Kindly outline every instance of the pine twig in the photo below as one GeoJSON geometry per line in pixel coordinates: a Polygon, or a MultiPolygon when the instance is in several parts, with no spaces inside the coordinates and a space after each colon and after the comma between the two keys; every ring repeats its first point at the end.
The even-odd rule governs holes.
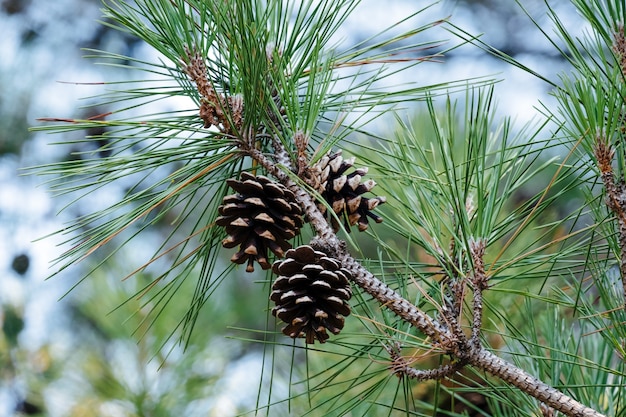
{"type": "Polygon", "coordinates": [[[485,250],[486,244],[485,240],[476,240],[470,242],[470,253],[473,263],[473,272],[470,277],[473,287],[473,313],[472,328],[470,342],[473,347],[477,348],[481,345],[479,337],[482,324],[482,318],[483,310],[482,293],[488,286],[487,282],[488,278],[485,272],[484,262],[483,258],[485,250]]]}
{"type": "Polygon", "coordinates": [[[602,137],[597,137],[594,146],[594,152],[606,193],[606,197],[605,202],[610,211],[614,214],[618,225],[618,242],[620,249],[620,274],[623,286],[624,302],[624,307],[626,310],[626,185],[622,180],[616,185],[612,164],[614,154],[614,150],[602,137]]]}
{"type": "Polygon", "coordinates": [[[207,75],[207,70],[204,58],[200,52],[195,50],[193,51],[185,48],[187,56],[182,61],[182,65],[185,72],[195,84],[201,97],[200,103],[199,116],[204,122],[204,127],[209,129],[212,125],[216,127],[223,133],[230,134],[234,134],[243,127],[243,101],[241,96],[237,95],[226,97],[222,94],[216,91],[213,84],[207,75]]]}
{"type": "Polygon", "coordinates": [[[399,343],[393,343],[385,347],[392,361],[390,368],[391,372],[400,378],[406,377],[420,381],[433,380],[438,380],[449,377],[464,367],[467,363],[459,361],[450,364],[442,365],[435,369],[423,370],[412,368],[409,363],[401,354],[401,348],[399,343]]]}

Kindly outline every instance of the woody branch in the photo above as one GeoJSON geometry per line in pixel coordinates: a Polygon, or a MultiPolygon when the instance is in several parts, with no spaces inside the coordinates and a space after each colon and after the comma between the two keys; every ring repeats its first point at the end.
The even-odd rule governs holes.
{"type": "MultiPolygon", "coordinates": [[[[452,356],[458,361],[431,371],[415,371],[401,358],[397,346],[388,348],[392,361],[392,372],[419,379],[440,378],[449,376],[466,364],[474,366],[516,387],[539,400],[545,405],[572,417],[602,417],[602,415],[520,369],[482,347],[479,340],[482,311],[482,291],[488,287],[482,258],[486,246],[482,240],[473,241],[470,247],[474,270],[471,275],[474,296],[473,321],[470,339],[464,334],[457,319],[449,315],[445,316],[447,323],[443,323],[425,313],[377,278],[350,254],[345,243],[339,239],[309,192],[302,186],[292,179],[292,175],[302,174],[306,171],[302,155],[298,155],[297,169],[293,168],[285,150],[277,138],[272,138],[275,155],[269,157],[255,146],[256,140],[245,133],[233,131],[228,114],[233,114],[234,105],[207,86],[203,68],[196,56],[189,56],[186,71],[198,87],[200,93],[204,98],[201,105],[201,116],[207,125],[217,126],[223,133],[231,133],[238,138],[240,151],[254,160],[291,192],[317,234],[310,245],[336,258],[349,273],[349,278],[354,284],[373,297],[377,302],[420,331],[431,340],[433,348],[452,356]],[[202,105],[209,108],[210,117],[206,118],[202,105]],[[294,174],[289,175],[279,167],[278,160],[282,166],[294,174]]],[[[243,118],[243,102],[235,113],[243,118]]],[[[307,178],[300,178],[304,184],[307,178]]],[[[453,304],[460,305],[457,299],[453,304]]],[[[463,290],[457,295],[462,296],[463,290]]]]}
{"type": "MultiPolygon", "coordinates": [[[[311,196],[285,173],[280,170],[269,158],[256,149],[247,149],[246,152],[282,183],[293,191],[317,233],[317,237],[311,244],[333,250],[334,254],[352,274],[352,282],[376,299],[380,305],[386,307],[407,322],[411,324],[431,339],[436,347],[455,357],[462,363],[467,363],[491,374],[516,387],[537,399],[546,405],[571,417],[603,417],[602,414],[586,406],[480,346],[467,344],[467,340],[461,340],[445,326],[419,309],[377,278],[350,255],[344,242],[340,241],[317,208],[311,196]]],[[[416,373],[424,377],[449,376],[449,367],[445,371],[416,373]]],[[[403,367],[402,371],[408,376],[412,376],[413,372],[403,367]]],[[[479,288],[485,285],[481,276],[479,288]]],[[[475,249],[480,254],[480,244],[475,249]]]]}

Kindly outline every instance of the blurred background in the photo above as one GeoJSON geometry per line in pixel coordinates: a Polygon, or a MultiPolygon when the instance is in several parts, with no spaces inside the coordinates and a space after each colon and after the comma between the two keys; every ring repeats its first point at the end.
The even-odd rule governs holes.
{"type": "MultiPolygon", "coordinates": [[[[144,248],[129,246],[79,284],[79,280],[94,266],[87,261],[54,275],[54,259],[62,252],[63,235],[51,235],[77,216],[90,212],[89,200],[61,211],[69,202],[65,197],[52,198],[41,177],[25,175],[24,168],[72,158],[80,149],[77,144],[50,146],[51,142],[64,142],[63,136],[29,132],[29,127],[40,125],[39,117],[84,117],[83,105],[91,103],[89,97],[104,91],[99,82],[130,77],[122,68],[96,65],[96,60],[85,59],[86,49],[98,49],[129,56],[153,56],[150,50],[137,40],[99,23],[102,5],[99,0],[0,0],[0,325],[0,416],[27,415],[73,416],[119,415],[162,416],[177,415],[228,416],[255,406],[259,375],[265,366],[255,344],[243,341],[256,336],[239,332],[233,340],[231,326],[249,329],[265,329],[265,300],[256,305],[247,295],[256,289],[250,279],[250,286],[225,282],[197,326],[192,342],[185,352],[166,336],[175,328],[185,307],[174,308],[147,329],[131,296],[151,278],[139,276],[121,283],[123,265],[138,250],[155,252],[160,242],[147,242],[144,248]]],[[[513,1],[487,0],[439,2],[423,14],[424,22],[449,16],[455,24],[474,34],[486,33],[482,40],[550,78],[563,69],[562,58],[513,1]]],[[[534,117],[539,101],[549,106],[548,86],[522,71],[505,66],[476,47],[463,46],[437,63],[420,66],[420,81],[425,84],[493,74],[502,81],[496,89],[500,112],[524,122],[534,117]]],[[[342,32],[346,46],[364,39],[428,3],[396,0],[387,2],[364,0],[342,32]]],[[[549,29],[543,0],[521,0],[528,13],[549,29]]],[[[566,1],[549,1],[564,21],[573,26],[580,22],[566,1]]],[[[457,43],[449,33],[438,27],[424,36],[457,43]]],[[[99,206],[114,191],[104,190],[103,194],[90,202],[99,206]]],[[[275,391],[289,389],[278,382],[275,391]]]]}

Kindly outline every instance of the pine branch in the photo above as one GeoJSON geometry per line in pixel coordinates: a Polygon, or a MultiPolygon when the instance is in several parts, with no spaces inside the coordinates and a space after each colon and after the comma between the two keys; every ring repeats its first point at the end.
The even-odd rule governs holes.
{"type": "Polygon", "coordinates": [[[482,292],[488,288],[488,278],[485,272],[484,263],[483,259],[486,245],[485,241],[482,240],[470,241],[470,253],[473,263],[473,272],[470,277],[473,287],[473,318],[470,342],[474,348],[480,348],[480,332],[482,328],[483,302],[482,297],[482,292]]]}
{"type": "Polygon", "coordinates": [[[416,369],[410,366],[409,362],[401,354],[401,348],[400,344],[396,342],[384,347],[392,361],[392,362],[389,368],[392,373],[400,378],[406,377],[420,381],[433,380],[439,380],[450,377],[463,368],[467,363],[459,361],[450,364],[442,365],[435,369],[423,370],[416,369]]]}
{"type": "MultiPolygon", "coordinates": [[[[602,414],[584,405],[519,368],[481,347],[476,347],[478,340],[477,334],[470,344],[466,338],[460,339],[445,326],[435,319],[429,316],[377,278],[350,255],[345,244],[336,235],[319,210],[308,192],[295,182],[268,158],[256,149],[244,150],[269,172],[293,192],[318,236],[311,241],[311,246],[320,249],[337,258],[350,273],[352,282],[375,299],[382,306],[390,310],[403,320],[412,325],[432,340],[433,347],[453,356],[463,363],[468,363],[516,387],[556,410],[572,417],[602,417],[602,414]]],[[[486,287],[486,277],[480,271],[480,258],[481,252],[480,244],[476,243],[473,254],[479,272],[475,278],[476,292],[480,292],[486,287]]],[[[450,375],[452,367],[423,373],[415,372],[423,378],[450,375]]],[[[480,315],[480,308],[475,308],[476,315],[480,315]]],[[[405,369],[405,373],[414,373],[405,369]]]]}
{"type": "Polygon", "coordinates": [[[560,391],[548,385],[521,369],[497,356],[491,352],[485,349],[471,351],[471,353],[467,358],[468,363],[495,376],[527,393],[552,408],[563,413],[568,416],[577,417],[602,417],[602,414],[584,405],[560,391]]]}
{"type": "Polygon", "coordinates": [[[626,310],[626,183],[622,180],[616,184],[612,164],[614,155],[614,151],[609,144],[606,143],[606,139],[602,137],[598,137],[595,142],[594,151],[597,164],[601,174],[601,178],[605,188],[606,193],[606,197],[605,201],[607,206],[614,215],[618,226],[618,242],[620,249],[620,274],[623,288],[624,300],[624,307],[626,310]]]}

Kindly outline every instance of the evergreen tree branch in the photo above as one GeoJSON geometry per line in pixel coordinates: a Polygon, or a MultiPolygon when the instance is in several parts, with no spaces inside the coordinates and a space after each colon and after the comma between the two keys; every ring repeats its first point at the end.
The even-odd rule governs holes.
{"type": "MultiPolygon", "coordinates": [[[[310,194],[283,171],[265,155],[254,147],[243,150],[295,194],[297,200],[306,214],[317,235],[311,242],[312,248],[317,248],[334,257],[351,273],[351,281],[360,288],[377,300],[380,305],[385,307],[402,319],[416,328],[432,340],[433,347],[451,355],[463,363],[468,363],[512,385],[558,411],[572,417],[603,417],[602,414],[586,406],[521,369],[481,347],[476,347],[478,338],[477,333],[471,344],[465,337],[461,339],[446,326],[422,311],[376,277],[354,258],[350,254],[345,243],[339,239],[317,207],[310,194]]],[[[474,259],[478,266],[476,277],[474,277],[476,292],[480,293],[486,286],[486,277],[480,270],[482,252],[480,243],[476,242],[473,249],[474,259]]],[[[402,371],[409,375],[414,375],[417,379],[451,375],[452,368],[445,368],[424,372],[410,371],[405,366],[402,371]]],[[[475,320],[480,321],[480,309],[475,308],[475,320]]]]}
{"type": "Polygon", "coordinates": [[[602,414],[584,405],[555,388],[545,383],[521,369],[499,357],[493,353],[483,348],[484,349],[473,350],[466,358],[469,364],[489,373],[518,388],[542,402],[546,405],[571,417],[602,417],[602,414]]]}

